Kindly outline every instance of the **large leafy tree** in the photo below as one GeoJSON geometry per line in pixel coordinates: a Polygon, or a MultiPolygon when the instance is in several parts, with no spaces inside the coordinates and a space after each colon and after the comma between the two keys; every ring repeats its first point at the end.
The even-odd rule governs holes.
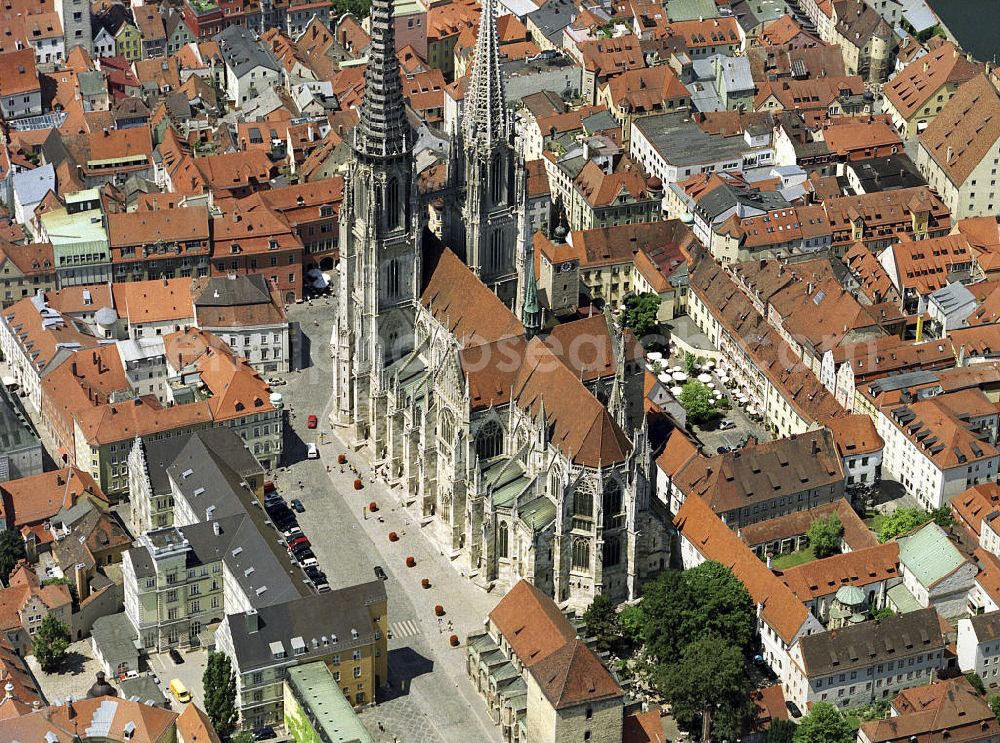
{"type": "Polygon", "coordinates": [[[63,661],[70,643],[70,629],[52,613],[47,613],[43,619],[33,638],[33,652],[43,671],[50,672],[57,670],[63,661]]]}
{"type": "Polygon", "coordinates": [[[588,637],[596,637],[596,649],[600,652],[614,652],[618,654],[622,644],[622,628],[614,604],[606,594],[598,594],[585,612],[583,617],[588,637]]]}
{"type": "Polygon", "coordinates": [[[361,19],[366,18],[370,13],[371,0],[335,0],[334,5],[335,10],[342,13],[350,13],[361,19]]]}
{"type": "Polygon", "coordinates": [[[797,729],[797,725],[789,720],[782,720],[778,719],[770,722],[765,740],[765,743],[793,743],[795,733],[797,729]]]}
{"type": "Polygon", "coordinates": [[[6,584],[11,573],[19,560],[25,558],[25,548],[24,541],[19,532],[9,529],[0,530],[0,579],[6,584]]]}
{"type": "Polygon", "coordinates": [[[803,718],[794,737],[794,743],[855,743],[856,733],[850,721],[838,708],[827,702],[818,702],[812,708],[809,714],[803,718]]]}
{"type": "Polygon", "coordinates": [[[231,740],[236,728],[238,717],[236,705],[236,676],[231,666],[230,658],[223,652],[213,652],[209,654],[207,665],[203,675],[205,710],[222,741],[226,742],[231,740]]]}
{"type": "Polygon", "coordinates": [[[625,325],[633,331],[637,338],[641,338],[657,332],[659,328],[657,317],[661,299],[656,293],[644,293],[636,295],[630,295],[625,301],[625,325]]]}
{"type": "Polygon", "coordinates": [[[711,389],[706,385],[696,380],[690,380],[683,385],[678,401],[687,413],[687,418],[690,423],[701,423],[719,417],[719,412],[716,400],[711,389]]]}
{"type": "Polygon", "coordinates": [[[909,531],[932,519],[931,514],[919,508],[913,507],[902,507],[896,509],[893,513],[885,516],[880,525],[878,537],[879,541],[885,543],[909,531]]]}
{"type": "Polygon", "coordinates": [[[712,739],[734,739],[739,733],[752,708],[749,696],[751,685],[746,672],[743,654],[740,649],[718,636],[708,634],[686,645],[678,661],[658,665],[652,676],[657,687],[671,705],[673,715],[681,722],[689,725],[701,717],[703,730],[709,731],[712,739]]]}
{"type": "Polygon", "coordinates": [[[842,522],[836,514],[832,514],[828,519],[818,519],[811,524],[807,532],[807,536],[816,558],[826,558],[841,551],[841,540],[844,530],[842,522]]]}
{"type": "Polygon", "coordinates": [[[681,573],[670,571],[664,573],[646,587],[642,604],[641,633],[647,656],[663,664],[668,664],[681,655],[686,646],[707,635],[714,635],[739,651],[747,649],[753,635],[755,618],[754,605],[744,585],[723,565],[713,560],[681,573]]]}

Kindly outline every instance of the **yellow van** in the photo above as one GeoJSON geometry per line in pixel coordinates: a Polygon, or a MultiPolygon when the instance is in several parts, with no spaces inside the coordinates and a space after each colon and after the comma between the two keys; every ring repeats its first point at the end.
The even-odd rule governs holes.
{"type": "Polygon", "coordinates": [[[175,678],[169,682],[169,689],[178,702],[187,703],[191,701],[191,696],[185,686],[180,680],[175,678]]]}

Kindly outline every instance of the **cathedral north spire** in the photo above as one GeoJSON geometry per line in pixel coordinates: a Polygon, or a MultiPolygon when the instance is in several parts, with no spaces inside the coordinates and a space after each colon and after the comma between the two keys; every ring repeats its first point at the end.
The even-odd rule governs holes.
{"type": "Polygon", "coordinates": [[[482,0],[479,28],[470,81],[467,91],[463,124],[463,133],[467,146],[477,139],[485,143],[507,140],[509,132],[509,122],[500,62],[499,41],[496,22],[495,0],[482,0]]]}
{"type": "Polygon", "coordinates": [[[355,130],[354,149],[362,155],[377,157],[392,157],[408,152],[411,145],[411,128],[407,119],[395,43],[393,20],[393,0],[373,0],[371,6],[371,41],[369,59],[365,74],[365,93],[360,113],[360,119],[355,130]]]}

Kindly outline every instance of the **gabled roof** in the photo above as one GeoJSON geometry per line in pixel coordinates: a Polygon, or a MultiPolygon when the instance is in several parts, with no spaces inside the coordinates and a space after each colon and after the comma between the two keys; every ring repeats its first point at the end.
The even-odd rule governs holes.
{"type": "Polygon", "coordinates": [[[523,325],[489,288],[485,286],[453,252],[446,249],[441,255],[421,296],[421,302],[439,322],[446,326],[464,348],[468,348],[524,334],[523,325]]]}
{"type": "Polygon", "coordinates": [[[980,74],[962,85],[920,137],[920,145],[936,163],[953,184],[961,186],[1000,138],[1000,92],[990,76],[980,74]]]}
{"type": "Polygon", "coordinates": [[[560,710],[581,704],[612,698],[622,697],[624,692],[594,653],[582,640],[575,638],[530,668],[530,672],[555,710],[560,710]]]}
{"type": "Polygon", "coordinates": [[[570,643],[577,637],[571,622],[558,610],[553,600],[528,581],[522,579],[504,596],[489,615],[490,620],[508,643],[523,665],[529,668],[570,643]]]}
{"type": "Polygon", "coordinates": [[[721,520],[701,498],[695,495],[688,495],[674,519],[674,523],[683,537],[693,545],[705,559],[714,560],[730,568],[734,574],[746,587],[754,603],[759,606],[764,620],[786,644],[791,644],[798,633],[811,616],[808,610],[791,591],[721,520]]]}

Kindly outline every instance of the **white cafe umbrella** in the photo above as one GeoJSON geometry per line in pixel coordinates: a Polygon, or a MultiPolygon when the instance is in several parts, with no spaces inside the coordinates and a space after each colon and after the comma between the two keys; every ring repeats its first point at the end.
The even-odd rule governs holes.
{"type": "Polygon", "coordinates": [[[673,380],[680,382],[686,381],[688,379],[688,375],[682,371],[677,371],[672,374],[673,380]]]}
{"type": "Polygon", "coordinates": [[[710,374],[704,373],[698,375],[697,380],[702,383],[706,384],[711,382],[712,378],[710,374]]]}
{"type": "Polygon", "coordinates": [[[675,397],[679,396],[682,392],[683,388],[679,386],[675,386],[670,389],[671,394],[675,397]]]}

